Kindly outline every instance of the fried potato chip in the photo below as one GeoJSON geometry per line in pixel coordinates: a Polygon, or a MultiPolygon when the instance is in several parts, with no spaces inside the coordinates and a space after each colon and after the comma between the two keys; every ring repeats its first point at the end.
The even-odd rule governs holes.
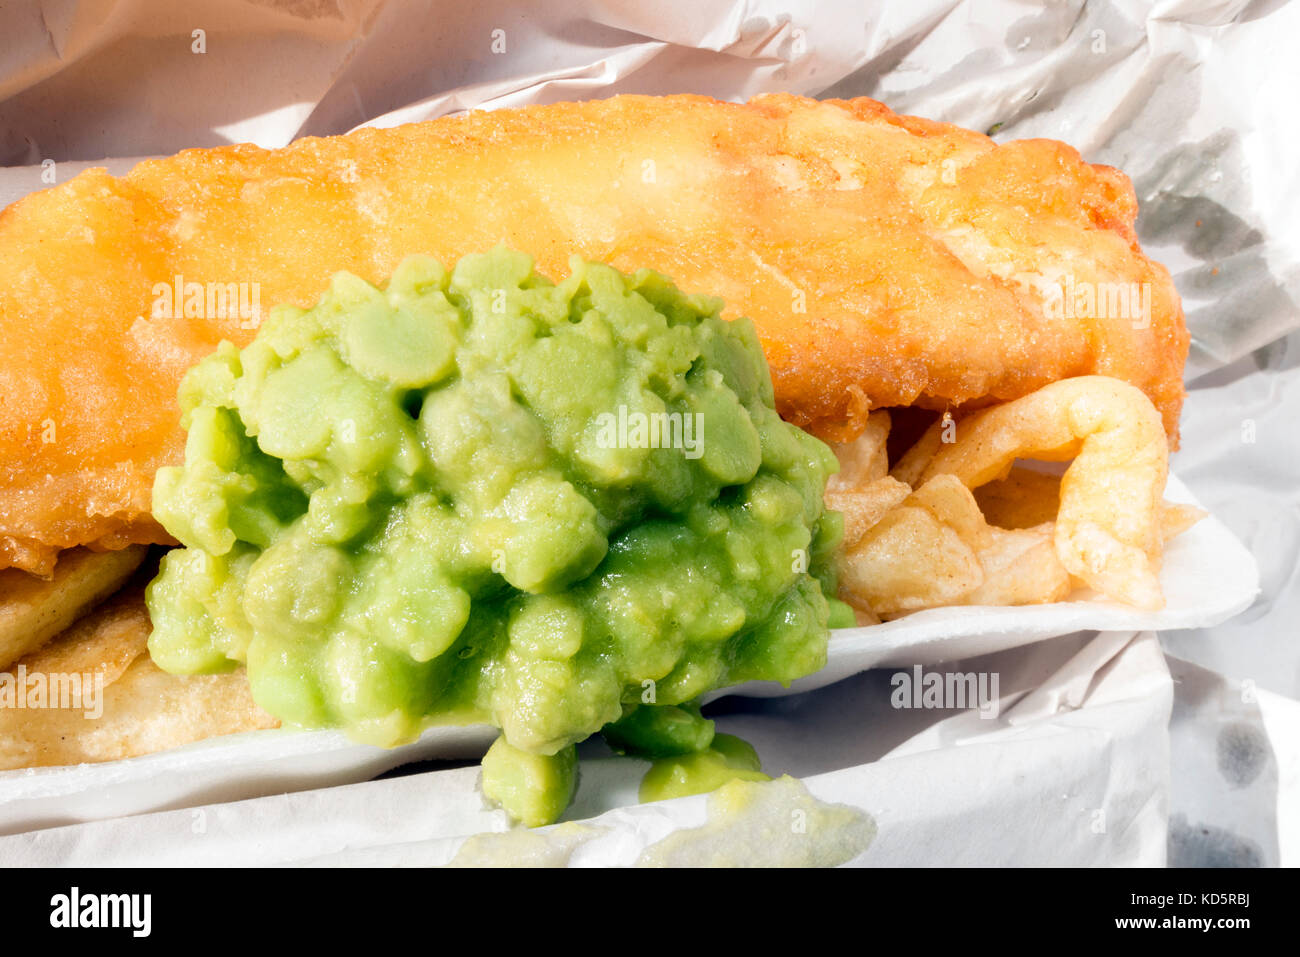
{"type": "Polygon", "coordinates": [[[879,443],[889,447],[889,420],[877,412],[878,429],[837,451],[845,468],[827,503],[846,514],[846,537],[840,564],[842,597],[859,610],[887,617],[926,607],[958,603],[1009,605],[1053,602],[1067,598],[1073,587],[1087,587],[1136,607],[1152,609],[1164,605],[1157,575],[1164,543],[1205,516],[1203,510],[1161,501],[1167,470],[1168,445],[1155,410],[1145,396],[1124,382],[1090,375],[1054,383],[1030,395],[956,419],[944,413],[898,458],[886,479],[880,478],[879,443]],[[1020,457],[1070,463],[1060,476],[1016,464],[1020,457]]]}
{"type": "Polygon", "coordinates": [[[1053,461],[1074,458],[1061,480],[1060,505],[1053,535],[1057,554],[1068,571],[1104,595],[1144,610],[1164,607],[1158,576],[1162,550],[1162,494],[1167,476],[1168,443],[1159,413],[1142,392],[1127,383],[1099,375],[1058,381],[1022,398],[976,413],[959,424],[957,441],[940,447],[920,476],[923,482],[938,474],[954,474],[970,489],[1008,475],[1018,456],[1053,461]]]}
{"type": "Polygon", "coordinates": [[[854,607],[869,609],[881,619],[924,608],[956,603],[982,584],[984,575],[974,551],[957,532],[942,522],[925,506],[904,504],[892,510],[866,532],[854,548],[842,550],[839,565],[841,597],[854,607]]]}
{"type": "Polygon", "coordinates": [[[972,493],[955,475],[937,475],[930,479],[914,492],[908,503],[925,507],[941,522],[954,530],[971,549],[977,551],[987,543],[989,536],[988,525],[972,493]]]}
{"type": "Polygon", "coordinates": [[[828,478],[827,491],[859,487],[888,476],[889,468],[886,447],[891,425],[891,417],[887,411],[879,410],[870,413],[863,431],[856,439],[850,442],[831,444],[840,465],[840,471],[828,478]]]}
{"type": "MultiPolygon", "coordinates": [[[[971,491],[954,475],[936,475],[877,520],[843,551],[840,563],[841,596],[858,610],[867,609],[877,616],[888,617],[924,608],[955,604],[1012,605],[1046,603],[1063,599],[1071,591],[1071,577],[1056,554],[1051,522],[1030,529],[1008,530],[988,525],[971,491]]],[[[900,490],[906,486],[891,479],[900,490]]]]}
{"type": "Polygon", "coordinates": [[[1065,599],[1072,589],[1071,577],[1056,555],[1052,522],[1034,528],[1009,530],[988,526],[985,545],[976,553],[985,576],[983,583],[967,597],[969,604],[1003,606],[1048,603],[1065,599]]]}
{"type": "Polygon", "coordinates": [[[910,487],[887,476],[854,489],[828,490],[825,495],[825,503],[828,508],[842,513],[844,517],[844,533],[842,549],[851,549],[861,540],[865,533],[891,510],[900,504],[912,494],[910,487]]]}
{"type": "Polygon", "coordinates": [[[940,450],[957,442],[959,431],[959,423],[972,419],[972,413],[964,413],[961,419],[952,412],[944,412],[932,421],[911,446],[906,447],[890,470],[892,476],[917,488],[936,473],[928,468],[940,450]]]}
{"type": "Polygon", "coordinates": [[[1013,467],[1006,478],[989,482],[974,489],[974,496],[986,520],[990,525],[1006,529],[1029,529],[1055,520],[1059,511],[1060,497],[1060,476],[1022,467],[1013,467]]]}
{"type": "Polygon", "coordinates": [[[147,641],[151,629],[141,585],[133,583],[36,652],[25,657],[10,670],[0,674],[0,769],[110,761],[159,751],[213,736],[278,726],[278,722],[254,704],[243,669],[206,676],[174,676],[161,671],[148,656],[147,641]]]}
{"type": "Polygon", "coordinates": [[[142,562],[148,550],[146,546],[138,545],[115,551],[97,552],[84,548],[66,550],[59,555],[51,579],[42,579],[16,568],[0,570],[0,669],[6,668],[22,657],[36,650],[120,587],[142,562]]]}
{"type": "Polygon", "coordinates": [[[1163,503],[1161,518],[1161,529],[1162,539],[1166,542],[1183,533],[1209,514],[1203,509],[1189,505],[1166,502],[1163,503]]]}

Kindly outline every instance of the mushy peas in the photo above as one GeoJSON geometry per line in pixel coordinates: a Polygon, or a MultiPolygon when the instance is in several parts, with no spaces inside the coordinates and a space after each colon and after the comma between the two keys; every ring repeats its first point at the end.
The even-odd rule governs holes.
{"type": "Polygon", "coordinates": [[[430,724],[488,722],[503,732],[484,763],[484,791],[526,824],[545,824],[562,814],[577,780],[574,744],[603,729],[617,749],[662,760],[709,750],[714,732],[694,703],[711,689],[753,679],[788,682],[823,665],[829,624],[852,622],[834,595],[829,558],[840,537],[839,515],[823,510],[824,481],[837,465],[828,448],[775,413],[769,371],[750,322],[721,320],[719,299],[684,294],[651,270],[629,275],[575,258],[570,276],[557,284],[535,273],[529,256],[502,248],[462,259],[451,272],[425,256],[404,260],[383,290],[342,272],[312,309],[277,307],[245,350],[226,343],[187,373],[179,394],[187,440],[184,465],[157,472],[153,513],[184,546],[169,552],[148,592],[152,658],[170,673],[211,673],[244,663],[257,704],[292,727],[339,727],[358,740],[388,746],[411,740],[430,724]]]}

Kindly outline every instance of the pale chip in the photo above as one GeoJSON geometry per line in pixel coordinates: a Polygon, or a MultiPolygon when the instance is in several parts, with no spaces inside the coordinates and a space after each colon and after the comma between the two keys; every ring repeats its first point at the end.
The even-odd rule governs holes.
{"type": "Polygon", "coordinates": [[[888,411],[881,410],[870,413],[862,433],[851,442],[832,444],[832,448],[840,464],[840,471],[828,478],[827,491],[859,488],[871,482],[885,478],[889,472],[886,445],[891,425],[891,420],[888,411]]]}
{"type": "Polygon", "coordinates": [[[1049,523],[1036,528],[1011,530],[989,527],[986,545],[976,553],[985,574],[984,582],[969,597],[970,604],[1004,606],[1046,603],[1064,600],[1072,589],[1071,577],[1056,555],[1053,539],[1053,526],[1049,523]]]}
{"type": "Polygon", "coordinates": [[[984,546],[988,537],[988,526],[971,491],[964,486],[959,479],[951,475],[936,475],[915,491],[907,503],[925,507],[941,522],[954,530],[972,550],[978,550],[984,546]]]}
{"type": "Polygon", "coordinates": [[[827,508],[843,513],[844,521],[843,549],[851,549],[860,541],[865,533],[891,510],[900,504],[911,495],[910,487],[887,476],[884,478],[870,482],[860,488],[829,490],[824,497],[827,508]]]}
{"type": "Polygon", "coordinates": [[[35,653],[27,656],[0,678],[0,768],[5,769],[110,761],[164,750],[210,737],[278,726],[278,722],[254,704],[243,668],[216,675],[178,676],[162,672],[148,656],[147,643],[151,628],[141,586],[131,585],[35,653]],[[74,676],[83,690],[77,700],[53,701],[48,689],[67,684],[74,676]],[[42,707],[18,707],[19,701],[29,702],[38,684],[48,690],[42,707]],[[16,694],[19,666],[28,688],[21,699],[16,694]]]}
{"type": "Polygon", "coordinates": [[[926,508],[915,505],[902,505],[889,512],[884,518],[868,530],[856,547],[842,553],[839,566],[842,597],[853,606],[868,609],[881,618],[929,607],[959,603],[983,582],[983,573],[974,552],[953,529],[942,523],[926,508]]]}
{"type": "Polygon", "coordinates": [[[69,549],[61,553],[50,579],[42,579],[14,567],[0,571],[0,669],[6,668],[22,657],[35,651],[120,587],[140,565],[148,551],[147,546],[135,545],[116,551],[96,552],[86,548],[69,549]]]}
{"type": "Polygon", "coordinates": [[[1067,570],[1107,597],[1146,610],[1156,610],[1165,604],[1158,579],[1162,547],[1161,499],[1168,471],[1168,445],[1161,416],[1144,393],[1129,383],[1109,377],[1091,375],[1057,381],[1018,399],[978,412],[960,423],[956,441],[937,450],[920,476],[921,483],[939,474],[954,474],[970,489],[1008,476],[1018,457],[1054,462],[1074,458],[1062,477],[1054,537],[1057,554],[1067,570]]]}

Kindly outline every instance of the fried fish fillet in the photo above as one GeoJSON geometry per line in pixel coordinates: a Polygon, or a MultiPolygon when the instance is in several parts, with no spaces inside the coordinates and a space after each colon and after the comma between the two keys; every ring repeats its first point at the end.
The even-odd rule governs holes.
{"type": "Polygon", "coordinates": [[[724,296],[728,315],[753,318],[771,364],[779,411],[791,421],[835,439],[855,435],[871,408],[913,405],[944,409],[1016,398],[1059,378],[1096,373],[1125,379],[1147,392],[1176,439],[1188,338],[1169,272],[1143,255],[1134,233],[1136,198],[1125,175],[1086,163],[1065,144],[1040,139],[996,145],[984,135],[894,113],[872,99],[824,102],[773,94],[739,105],[693,96],[616,98],[500,111],[295,143],[276,152],[245,145],[191,151],[141,164],[121,179],[95,169],[0,212],[0,562],[47,573],[59,548],[169,541],[148,510],[155,469],[181,460],[183,446],[175,395],[182,372],[225,337],[244,345],[257,324],[242,317],[282,302],[308,306],[340,268],[380,283],[408,253],[428,253],[448,262],[503,242],[532,254],[545,274],[562,275],[570,255],[664,272],[686,290],[724,296]]]}

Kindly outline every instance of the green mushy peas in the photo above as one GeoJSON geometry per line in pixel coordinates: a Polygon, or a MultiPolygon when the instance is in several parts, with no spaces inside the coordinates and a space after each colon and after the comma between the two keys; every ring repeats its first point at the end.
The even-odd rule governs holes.
{"type": "Polygon", "coordinates": [[[485,790],[522,821],[543,824],[561,814],[576,781],[573,744],[607,727],[617,748],[655,758],[708,749],[713,729],[693,704],[709,690],[754,678],[787,682],[822,667],[829,624],[850,623],[830,581],[830,555],[840,536],[838,514],[823,509],[824,483],[837,464],[825,445],[777,417],[770,376],[751,323],[720,319],[717,299],[683,294],[654,271],[626,276],[611,268],[574,259],[571,276],[557,284],[536,274],[529,256],[502,248],[463,259],[450,273],[427,256],[406,259],[383,290],[343,272],[311,310],[277,307],[243,351],[226,342],[187,374],[179,391],[187,440],[184,465],[157,472],[153,513],[184,546],[169,552],[148,591],[153,661],[172,673],[210,673],[245,664],[255,701],[290,727],[339,727],[358,740],[389,746],[414,739],[428,724],[488,722],[502,729],[502,740],[485,766],[485,790]]]}

